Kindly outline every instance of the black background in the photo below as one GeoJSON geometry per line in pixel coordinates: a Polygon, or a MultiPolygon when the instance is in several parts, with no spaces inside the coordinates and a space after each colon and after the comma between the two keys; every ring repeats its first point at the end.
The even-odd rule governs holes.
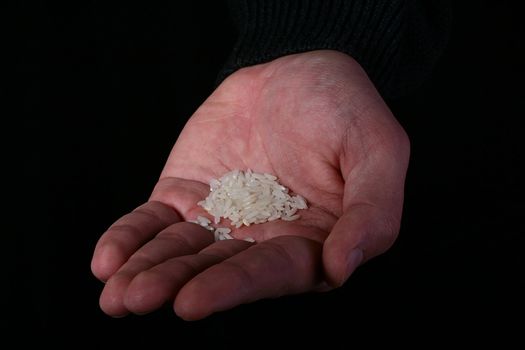
{"type": "Polygon", "coordinates": [[[4,185],[15,194],[6,222],[15,224],[5,232],[7,264],[5,308],[13,312],[4,317],[6,324],[28,335],[42,333],[53,342],[79,341],[101,347],[105,345],[151,345],[160,339],[174,345],[191,341],[208,345],[274,341],[281,337],[302,345],[317,341],[346,345],[364,339],[371,346],[386,339],[417,343],[415,336],[422,335],[428,345],[458,336],[467,341],[517,339],[523,324],[523,307],[525,208],[523,142],[525,35],[524,21],[517,6],[510,1],[455,2],[453,32],[448,47],[430,79],[416,92],[397,101],[387,101],[412,139],[412,158],[408,174],[405,209],[400,237],[391,250],[360,268],[345,286],[333,292],[265,300],[211,316],[203,321],[183,322],[168,308],[149,315],[112,319],[98,309],[98,297],[103,285],[90,274],[91,253],[100,234],[117,218],[146,200],[185,121],[213,89],[216,77],[234,42],[234,33],[224,1],[175,2],[19,1],[7,4],[2,16],[7,24],[5,54],[15,62],[7,68],[15,79],[4,79],[3,93],[12,111],[3,115],[5,137],[14,136],[6,149],[15,162],[6,172],[16,179],[4,185]]]}

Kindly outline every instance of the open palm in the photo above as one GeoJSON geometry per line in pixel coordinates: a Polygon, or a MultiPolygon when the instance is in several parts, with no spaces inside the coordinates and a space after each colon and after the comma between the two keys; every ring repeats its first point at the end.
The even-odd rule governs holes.
{"type": "Polygon", "coordinates": [[[360,66],[349,56],[333,51],[314,51],[280,58],[269,63],[242,69],[228,77],[192,116],[179,136],[148,202],[115,222],[99,240],[92,261],[92,270],[99,279],[107,282],[101,296],[100,305],[107,314],[114,316],[153,311],[168,302],[173,302],[176,313],[184,319],[199,319],[215,312],[260,299],[329,288],[342,284],[360,263],[387,250],[397,236],[401,215],[404,181],[409,155],[408,138],[389,110],[360,66]],[[208,213],[196,203],[208,195],[208,181],[234,169],[272,173],[281,183],[307,199],[309,208],[300,212],[301,218],[296,221],[276,221],[234,229],[232,235],[237,238],[254,237],[256,244],[240,240],[214,241],[211,232],[187,221],[208,213]]]}

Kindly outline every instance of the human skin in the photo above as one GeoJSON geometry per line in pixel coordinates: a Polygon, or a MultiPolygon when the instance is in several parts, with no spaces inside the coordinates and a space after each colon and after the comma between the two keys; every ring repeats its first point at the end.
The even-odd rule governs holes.
{"type": "Polygon", "coordinates": [[[108,315],[119,317],[130,313],[145,314],[171,302],[178,316],[187,320],[202,319],[213,313],[258,300],[291,294],[328,290],[342,285],[359,265],[389,249],[398,235],[402,213],[405,176],[408,167],[410,148],[408,137],[360,65],[348,55],[331,50],[320,50],[281,57],[267,63],[240,69],[224,80],[188,121],[178,138],[147,203],[119,219],[103,234],[95,248],[91,265],[94,276],[106,283],[99,299],[101,308],[108,315]],[[242,239],[214,242],[211,232],[186,220],[195,220],[197,215],[209,216],[197,203],[209,193],[208,181],[234,169],[250,169],[275,175],[281,183],[308,200],[309,209],[300,211],[301,218],[295,221],[275,221],[232,230],[232,236],[242,239]],[[253,237],[257,243],[242,241],[246,237],[253,237]]]}

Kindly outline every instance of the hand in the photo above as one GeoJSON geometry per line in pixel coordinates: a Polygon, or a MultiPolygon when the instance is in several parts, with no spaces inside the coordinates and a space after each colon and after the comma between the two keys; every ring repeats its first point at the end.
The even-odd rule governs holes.
{"type": "Polygon", "coordinates": [[[344,283],[359,264],[386,251],[397,238],[401,219],[405,177],[409,158],[409,143],[405,132],[395,119],[361,67],[349,56],[333,51],[314,51],[283,57],[268,63],[242,69],[229,76],[192,116],[179,136],[148,202],[116,221],[100,239],[94,251],[91,271],[106,284],[100,298],[101,310],[112,316],[123,316],[130,312],[140,314],[156,310],[167,302],[173,302],[175,312],[185,320],[201,319],[213,313],[260,299],[337,287],[344,283]],[[300,211],[301,219],[290,222],[280,220],[232,230],[235,238],[254,237],[256,244],[240,240],[213,241],[213,235],[202,227],[185,221],[195,219],[197,215],[210,216],[196,203],[208,195],[208,181],[231,170],[248,169],[275,174],[281,183],[307,199],[310,208],[300,211]]]}

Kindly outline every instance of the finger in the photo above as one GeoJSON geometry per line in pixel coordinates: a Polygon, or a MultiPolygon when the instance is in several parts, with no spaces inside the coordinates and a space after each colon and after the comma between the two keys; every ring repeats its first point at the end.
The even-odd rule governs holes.
{"type": "Polygon", "coordinates": [[[333,287],[341,286],[361,263],[386,251],[393,243],[398,235],[402,211],[404,192],[404,182],[409,160],[410,148],[408,138],[402,129],[392,116],[380,123],[392,124],[387,128],[377,128],[377,130],[390,131],[382,133],[374,131],[360,138],[358,133],[354,135],[350,133],[346,150],[341,159],[341,168],[345,182],[345,189],[343,203],[343,213],[332,229],[323,246],[323,264],[326,281],[333,287]],[[356,157],[352,149],[361,149],[360,157],[356,157]]]}
{"type": "Polygon", "coordinates": [[[177,257],[166,261],[148,270],[142,272],[134,278],[126,292],[124,300],[125,307],[130,311],[135,313],[142,314],[156,310],[169,301],[173,301],[174,297],[182,287],[197,274],[214,265],[250,247],[253,243],[240,240],[226,240],[217,242],[201,251],[200,254],[177,257]]]}
{"type": "Polygon", "coordinates": [[[399,229],[398,221],[383,210],[369,204],[356,204],[348,209],[335,224],[323,247],[323,259],[324,273],[327,283],[334,287],[341,286],[355,270],[361,264],[367,260],[384,252],[391,247],[397,236],[399,229]]]}
{"type": "Polygon", "coordinates": [[[175,312],[184,319],[189,320],[201,319],[215,312],[229,309],[238,305],[262,299],[303,292],[310,290],[321,281],[321,243],[297,236],[281,236],[258,244],[222,262],[209,268],[188,282],[179,292],[174,303],[175,312]]]}
{"type": "Polygon", "coordinates": [[[180,221],[181,219],[177,213],[171,208],[159,202],[151,201],[140,206],[129,214],[125,215],[114,223],[101,237],[96,245],[91,264],[91,269],[94,275],[101,280],[105,281],[122,266],[133,253],[146,242],[152,238],[163,229],[172,224],[180,221]]]}
{"type": "Polygon", "coordinates": [[[123,316],[129,312],[124,302],[124,297],[127,289],[133,279],[140,273],[147,270],[164,261],[171,258],[184,255],[195,254],[207,246],[214,242],[213,234],[209,231],[196,224],[185,222],[181,222],[170,226],[161,232],[153,239],[137,250],[129,259],[107,282],[101,294],[99,302],[101,309],[109,315],[116,316],[123,316]]]}
{"type": "Polygon", "coordinates": [[[323,264],[326,281],[333,287],[341,286],[361,263],[386,251],[394,242],[399,231],[403,200],[404,176],[404,164],[389,160],[381,159],[378,166],[377,162],[367,163],[345,179],[346,183],[343,204],[343,214],[334,225],[323,246],[323,264]]]}

